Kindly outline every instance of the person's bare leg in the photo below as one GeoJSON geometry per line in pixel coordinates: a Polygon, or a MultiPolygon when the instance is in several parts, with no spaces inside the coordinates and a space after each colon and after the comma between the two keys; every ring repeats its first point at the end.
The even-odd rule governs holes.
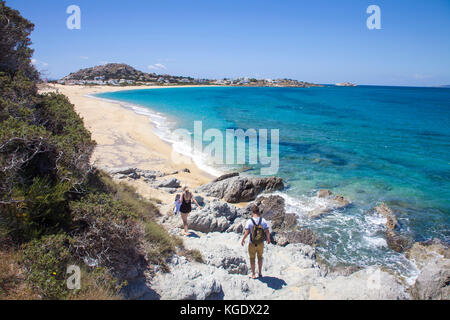
{"type": "Polygon", "coordinates": [[[182,218],[184,227],[184,231],[185,235],[189,235],[188,231],[188,227],[187,216],[186,214],[182,214],[182,218]]]}
{"type": "Polygon", "coordinates": [[[258,263],[259,273],[259,277],[262,277],[262,272],[263,258],[261,257],[262,258],[258,258],[258,263]]]}
{"type": "Polygon", "coordinates": [[[251,276],[253,279],[256,278],[255,271],[255,261],[253,260],[250,261],[251,266],[252,276],[251,276]]]}

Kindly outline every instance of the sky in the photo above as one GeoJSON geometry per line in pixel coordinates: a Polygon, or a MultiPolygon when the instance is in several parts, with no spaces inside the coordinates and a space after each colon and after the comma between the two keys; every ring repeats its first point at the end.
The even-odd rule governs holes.
{"type": "Polygon", "coordinates": [[[444,0],[369,0],[315,0],[235,0],[222,1],[218,0],[131,0],[127,1],[109,0],[6,0],[7,5],[20,11],[22,15],[36,24],[31,39],[35,50],[33,61],[45,78],[58,79],[79,69],[112,62],[126,63],[142,71],[202,78],[235,78],[239,77],[272,78],[287,78],[325,84],[349,81],[357,84],[380,85],[423,86],[450,85],[450,0],[444,0]],[[66,22],[70,15],[66,11],[70,5],[78,5],[81,11],[81,29],[67,29],[66,22]],[[381,28],[369,30],[365,21],[372,15],[365,11],[371,4],[380,7],[381,28]]]}

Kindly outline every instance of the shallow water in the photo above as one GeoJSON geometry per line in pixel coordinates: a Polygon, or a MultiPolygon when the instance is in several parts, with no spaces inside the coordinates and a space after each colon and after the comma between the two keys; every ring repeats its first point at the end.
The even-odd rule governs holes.
{"type": "MultiPolygon", "coordinates": [[[[328,261],[335,264],[385,265],[406,275],[412,274],[414,269],[403,256],[388,249],[383,234],[384,220],[369,211],[380,202],[385,202],[394,209],[401,225],[400,231],[421,242],[435,236],[450,243],[450,89],[364,86],[354,87],[329,87],[322,88],[177,88],[114,92],[96,95],[103,98],[118,100],[143,107],[134,109],[142,113],[150,110],[160,135],[169,139],[170,128],[185,128],[192,132],[194,120],[203,120],[203,129],[217,128],[224,132],[228,128],[280,129],[280,167],[277,175],[284,178],[290,186],[282,194],[287,200],[289,212],[297,213],[301,223],[315,230],[321,239],[319,250],[328,261]],[[317,205],[316,190],[327,188],[350,199],[352,204],[349,208],[332,213],[316,220],[306,219],[306,213],[317,205]]],[[[207,158],[196,159],[206,169],[211,169],[207,158]]],[[[231,170],[226,166],[215,166],[215,170],[231,170]]],[[[258,174],[260,170],[256,167],[248,174],[258,174]]]]}

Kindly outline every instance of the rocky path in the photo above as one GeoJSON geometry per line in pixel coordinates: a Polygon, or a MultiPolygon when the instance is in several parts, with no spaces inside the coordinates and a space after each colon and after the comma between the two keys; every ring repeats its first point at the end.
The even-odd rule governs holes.
{"type": "MultiPolygon", "coordinates": [[[[186,260],[185,256],[173,255],[168,262],[170,272],[157,272],[155,276],[133,279],[128,288],[127,297],[133,299],[189,299],[193,300],[216,299],[253,299],[257,300],[274,299],[415,299],[450,299],[450,255],[448,247],[438,241],[426,244],[416,243],[408,247],[406,256],[417,265],[419,272],[416,282],[412,285],[406,284],[399,276],[384,268],[377,266],[363,268],[331,268],[320,262],[315,250],[316,237],[312,231],[298,225],[295,215],[286,212],[283,198],[269,193],[283,188],[283,182],[278,178],[252,178],[233,175],[199,187],[194,195],[202,207],[198,208],[194,205],[188,220],[192,236],[183,238],[186,249],[196,249],[202,253],[203,263],[186,260]],[[258,205],[272,232],[273,243],[265,246],[263,276],[259,279],[250,279],[250,266],[246,244],[243,248],[240,243],[245,223],[250,215],[250,209],[253,204],[258,205]],[[237,206],[229,202],[239,203],[244,201],[248,204],[237,206]]],[[[116,175],[121,179],[144,179],[144,182],[169,194],[179,191],[179,181],[154,172],[129,171],[121,169],[116,175]]],[[[170,233],[183,237],[181,216],[171,214],[172,203],[161,203],[160,208],[163,215],[160,221],[170,233]]],[[[328,190],[318,192],[317,196],[324,199],[325,206],[310,217],[316,219],[327,213],[331,208],[348,206],[349,201],[341,196],[335,196],[328,190]]],[[[390,232],[393,244],[398,237],[395,231],[395,217],[392,211],[384,205],[373,210],[386,217],[387,238],[390,232]]],[[[392,249],[405,250],[407,242],[400,239],[402,245],[395,245],[392,249]]]]}

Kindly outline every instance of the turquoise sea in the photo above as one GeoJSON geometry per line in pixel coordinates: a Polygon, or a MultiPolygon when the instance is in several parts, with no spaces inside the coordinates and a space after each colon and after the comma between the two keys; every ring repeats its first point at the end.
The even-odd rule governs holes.
{"type": "MultiPolygon", "coordinates": [[[[284,178],[289,186],[281,194],[287,201],[288,212],[296,212],[301,224],[312,228],[319,236],[319,253],[332,265],[384,265],[399,272],[406,277],[413,277],[416,270],[403,256],[387,248],[383,230],[384,220],[369,210],[384,201],[394,209],[400,223],[400,231],[419,242],[435,237],[450,243],[450,89],[432,88],[367,86],[349,87],[327,86],[322,88],[262,88],[226,87],[170,88],[102,93],[96,97],[121,101],[123,105],[148,116],[156,125],[158,134],[164,138],[175,128],[185,128],[192,132],[194,120],[203,120],[203,129],[216,128],[224,132],[228,128],[280,129],[280,167],[277,175],[284,178]],[[306,217],[306,212],[318,205],[315,195],[318,189],[326,188],[351,200],[352,205],[344,210],[338,210],[313,221],[306,217]]],[[[210,170],[228,171],[236,168],[213,165],[204,159],[202,165],[210,170]]],[[[255,168],[247,174],[258,174],[259,170],[255,168]]]]}

